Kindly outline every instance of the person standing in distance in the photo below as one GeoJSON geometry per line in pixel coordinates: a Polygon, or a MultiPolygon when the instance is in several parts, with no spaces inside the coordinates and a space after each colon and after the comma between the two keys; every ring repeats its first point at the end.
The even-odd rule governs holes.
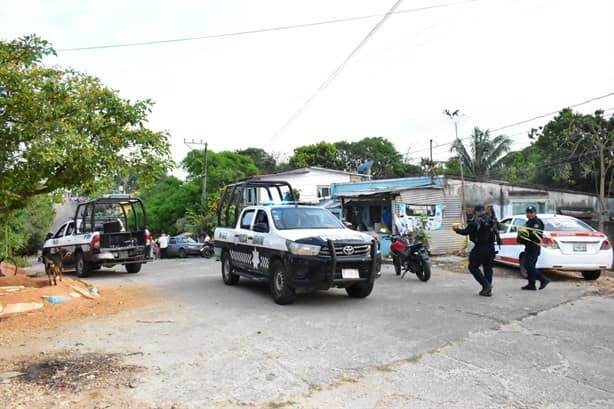
{"type": "Polygon", "coordinates": [[[540,254],[540,248],[544,227],[542,220],[537,217],[537,212],[535,207],[529,206],[526,210],[527,223],[525,224],[526,230],[519,229],[518,240],[520,243],[525,245],[524,258],[523,264],[528,276],[528,284],[522,287],[522,290],[536,290],[536,281],[540,280],[540,290],[544,289],[549,284],[549,280],[536,268],[536,263],[540,254]]]}
{"type": "Polygon", "coordinates": [[[167,256],[167,251],[169,240],[169,236],[168,236],[163,232],[161,236],[159,238],[160,254],[160,258],[166,258],[167,256]]]}
{"type": "Polygon", "coordinates": [[[463,229],[456,227],[452,227],[457,234],[464,235],[468,235],[474,246],[469,255],[469,270],[475,279],[483,288],[479,293],[480,296],[492,296],[492,281],[493,275],[492,264],[494,259],[495,251],[494,245],[496,238],[492,227],[492,223],[489,223],[490,218],[486,213],[483,205],[478,205],[474,207],[473,218],[469,221],[467,226],[463,229]],[[484,271],[479,270],[481,265],[484,271]]]}

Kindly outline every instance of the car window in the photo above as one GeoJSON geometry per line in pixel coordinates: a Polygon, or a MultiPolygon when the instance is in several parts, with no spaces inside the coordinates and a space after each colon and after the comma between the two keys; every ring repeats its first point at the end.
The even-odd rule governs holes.
{"type": "Polygon", "coordinates": [[[499,231],[500,233],[504,233],[506,232],[508,228],[510,223],[511,223],[511,219],[509,218],[508,218],[501,221],[499,227],[499,231]]]}
{"type": "Polygon", "coordinates": [[[525,226],[526,222],[526,219],[524,218],[514,218],[510,232],[515,232],[517,231],[517,227],[521,227],[525,226]]]}
{"type": "Polygon", "coordinates": [[[60,238],[64,236],[64,232],[66,228],[66,225],[62,225],[56,233],[54,237],[55,238],[60,238]]]}
{"type": "Polygon", "coordinates": [[[585,232],[594,231],[594,229],[590,226],[580,220],[576,219],[560,218],[551,218],[543,220],[544,224],[544,231],[557,231],[580,232],[585,232]]]}
{"type": "Polygon", "coordinates": [[[65,235],[72,235],[74,232],[75,231],[74,226],[74,222],[71,222],[70,224],[69,222],[65,235]]]}
{"type": "Polygon", "coordinates": [[[176,244],[177,240],[174,238],[170,238],[169,240],[169,244],[176,244]]]}
{"type": "Polygon", "coordinates": [[[266,227],[266,232],[270,231],[269,230],[269,226],[268,217],[265,211],[263,210],[259,210],[256,215],[255,222],[254,220],[254,225],[259,224],[265,225],[266,227]]]}
{"type": "Polygon", "coordinates": [[[250,210],[246,210],[241,217],[240,226],[240,228],[245,229],[249,229],[251,225],[251,223],[253,219],[254,214],[254,210],[250,210]]]}
{"type": "Polygon", "coordinates": [[[273,221],[277,229],[283,230],[288,229],[330,229],[345,228],[341,221],[326,209],[315,207],[311,208],[301,207],[290,207],[286,208],[277,208],[271,210],[273,221]]]}

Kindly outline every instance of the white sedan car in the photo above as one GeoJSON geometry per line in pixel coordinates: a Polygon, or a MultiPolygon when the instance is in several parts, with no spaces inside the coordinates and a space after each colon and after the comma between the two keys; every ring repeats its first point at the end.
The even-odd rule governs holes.
{"type": "MultiPolygon", "coordinates": [[[[602,270],[611,268],[613,261],[613,255],[612,246],[606,235],[597,231],[584,222],[574,217],[550,214],[537,215],[544,222],[544,234],[541,243],[541,252],[536,265],[537,269],[548,269],[578,271],[588,280],[596,280],[600,275],[602,270]]],[[[516,266],[522,266],[524,246],[517,241],[517,228],[524,226],[527,220],[524,215],[518,215],[501,221],[500,235],[503,243],[495,259],[496,262],[516,266]]],[[[526,271],[521,267],[521,275],[526,278],[526,271]]]]}

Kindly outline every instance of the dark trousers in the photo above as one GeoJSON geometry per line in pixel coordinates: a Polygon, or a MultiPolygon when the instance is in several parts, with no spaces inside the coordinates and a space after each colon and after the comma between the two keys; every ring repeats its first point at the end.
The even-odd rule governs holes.
{"type": "Polygon", "coordinates": [[[524,266],[527,272],[528,276],[528,282],[530,286],[535,286],[536,280],[543,282],[547,280],[543,274],[535,267],[538,258],[540,254],[540,248],[527,247],[529,248],[525,248],[524,257],[524,266]]]}
{"type": "Polygon", "coordinates": [[[484,246],[476,245],[472,250],[469,256],[469,270],[478,283],[484,288],[488,288],[492,287],[493,272],[492,267],[495,251],[493,246],[484,246]],[[484,273],[480,270],[479,266],[483,266],[484,273]]]}

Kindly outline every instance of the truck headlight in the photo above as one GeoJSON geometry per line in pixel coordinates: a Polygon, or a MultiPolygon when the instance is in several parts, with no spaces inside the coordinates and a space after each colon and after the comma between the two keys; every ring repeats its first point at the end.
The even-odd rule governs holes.
{"type": "Polygon", "coordinates": [[[319,254],[321,247],[317,245],[312,245],[294,242],[287,240],[286,243],[288,250],[294,255],[311,256],[315,256],[319,254]]]}

